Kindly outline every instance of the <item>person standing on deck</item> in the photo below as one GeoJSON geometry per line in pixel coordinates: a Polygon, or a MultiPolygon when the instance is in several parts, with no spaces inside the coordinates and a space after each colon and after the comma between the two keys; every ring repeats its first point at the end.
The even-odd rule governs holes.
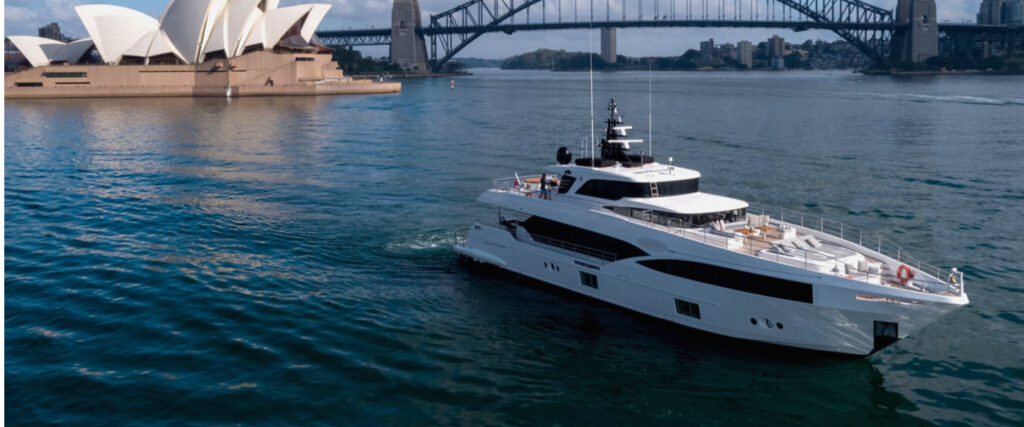
{"type": "Polygon", "coordinates": [[[543,174],[542,175],[540,182],[541,189],[540,196],[541,199],[548,199],[547,181],[546,174],[547,173],[543,174]]]}

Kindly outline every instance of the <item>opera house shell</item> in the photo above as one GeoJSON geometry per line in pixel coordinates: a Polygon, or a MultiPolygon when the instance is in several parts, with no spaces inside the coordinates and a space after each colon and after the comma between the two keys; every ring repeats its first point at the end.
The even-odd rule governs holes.
{"type": "Polygon", "coordinates": [[[23,54],[31,68],[5,76],[5,97],[125,96],[258,95],[309,95],[339,93],[375,93],[400,91],[399,83],[376,84],[369,81],[346,78],[331,57],[332,50],[321,45],[314,32],[331,7],[326,4],[305,4],[278,8],[280,0],[171,0],[159,20],[130,8],[100,4],[75,6],[74,9],[90,37],[66,43],[34,36],[9,36],[8,40],[23,54]]]}

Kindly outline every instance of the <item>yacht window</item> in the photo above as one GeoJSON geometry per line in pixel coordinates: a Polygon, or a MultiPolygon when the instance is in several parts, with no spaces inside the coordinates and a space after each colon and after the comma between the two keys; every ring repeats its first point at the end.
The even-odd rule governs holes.
{"type": "Polygon", "coordinates": [[[804,303],[813,304],[813,286],[808,283],[794,281],[742,271],[715,265],[690,261],[667,259],[657,259],[655,260],[640,260],[638,264],[662,273],[694,281],[738,291],[804,303]]]}
{"type": "Polygon", "coordinates": [[[564,194],[568,192],[574,183],[576,179],[575,177],[568,175],[563,175],[559,183],[558,190],[558,194],[564,194]]]}
{"type": "Polygon", "coordinates": [[[584,183],[576,193],[583,195],[612,200],[618,200],[624,197],[640,198],[645,197],[650,197],[650,185],[646,183],[593,179],[584,183]],[[645,195],[644,187],[647,187],[645,195]]]}
{"type": "MultiPolygon", "coordinates": [[[[594,179],[587,182],[575,193],[579,194],[611,200],[618,200],[625,197],[638,198],[649,198],[653,196],[651,189],[653,183],[645,182],[632,182],[594,179]]],[[[663,197],[694,193],[698,191],[699,177],[685,180],[661,182],[656,183],[658,197],[663,197]]]]}
{"type": "Polygon", "coordinates": [[[687,315],[699,319],[701,318],[699,305],[695,303],[690,302],[678,299],[675,299],[676,311],[680,314],[687,315]]]}
{"type": "Polygon", "coordinates": [[[532,216],[522,223],[525,228],[535,241],[591,256],[611,261],[648,255],[643,250],[629,243],[607,235],[576,227],[537,216],[532,216]]]}
{"type": "Polygon", "coordinates": [[[615,206],[604,206],[609,209],[620,215],[652,222],[663,225],[674,227],[689,228],[702,226],[718,220],[722,220],[726,223],[731,223],[741,221],[746,216],[746,209],[742,209],[705,214],[689,215],[661,211],[615,206]]]}
{"type": "Polygon", "coordinates": [[[585,272],[580,271],[580,281],[582,285],[596,289],[598,289],[598,283],[597,278],[595,275],[585,272]]]}
{"type": "Polygon", "coordinates": [[[658,182],[657,185],[658,193],[659,197],[662,197],[678,195],[694,193],[698,192],[698,178],[692,178],[694,179],[680,180],[676,181],[658,182]]]}

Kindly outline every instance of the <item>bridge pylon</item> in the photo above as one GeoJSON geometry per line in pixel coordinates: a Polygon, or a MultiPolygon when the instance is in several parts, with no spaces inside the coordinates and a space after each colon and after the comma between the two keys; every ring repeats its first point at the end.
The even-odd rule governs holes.
{"type": "Polygon", "coordinates": [[[427,73],[431,72],[428,60],[425,41],[421,29],[421,14],[418,0],[393,0],[390,52],[391,63],[398,65],[405,71],[411,73],[427,73]]]}
{"type": "Polygon", "coordinates": [[[935,0],[899,0],[896,13],[896,24],[908,25],[894,32],[891,52],[893,61],[911,61],[917,63],[925,62],[928,58],[939,55],[939,30],[938,26],[935,0]]]}

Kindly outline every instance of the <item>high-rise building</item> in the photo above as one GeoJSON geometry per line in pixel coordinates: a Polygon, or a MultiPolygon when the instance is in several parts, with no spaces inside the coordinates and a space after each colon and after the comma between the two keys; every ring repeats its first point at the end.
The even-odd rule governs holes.
{"type": "Polygon", "coordinates": [[[1005,24],[1024,24],[1024,0],[1007,0],[1005,7],[1005,24]]]}
{"type": "Polygon", "coordinates": [[[59,25],[55,22],[53,22],[38,29],[38,36],[41,37],[59,41],[63,42],[66,41],[65,38],[61,32],[59,25]]]}
{"type": "Polygon", "coordinates": [[[708,41],[704,41],[700,42],[700,52],[702,56],[707,57],[713,56],[714,51],[715,47],[714,39],[709,39],[708,41]]]}
{"type": "Polygon", "coordinates": [[[607,64],[615,64],[617,61],[617,33],[616,28],[602,28],[601,33],[601,57],[607,64]]]}
{"type": "Polygon", "coordinates": [[[753,55],[755,47],[751,42],[747,41],[742,41],[738,43],[736,50],[736,55],[734,58],[740,63],[747,66],[749,68],[753,68],[753,55]]]}
{"type": "Polygon", "coordinates": [[[981,4],[978,16],[978,24],[991,25],[1002,25],[1005,10],[1006,2],[1005,0],[983,0],[981,4]]]}
{"type": "Polygon", "coordinates": [[[785,39],[780,37],[774,34],[770,39],[767,40],[768,52],[768,58],[781,58],[785,56],[785,39]]]}

